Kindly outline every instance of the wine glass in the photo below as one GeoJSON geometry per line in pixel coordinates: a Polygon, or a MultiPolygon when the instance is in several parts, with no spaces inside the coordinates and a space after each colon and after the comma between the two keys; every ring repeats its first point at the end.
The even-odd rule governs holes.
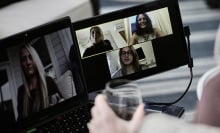
{"type": "Polygon", "coordinates": [[[136,83],[132,82],[129,80],[121,79],[117,79],[119,80],[113,80],[106,83],[106,86],[104,90],[103,89],[103,94],[106,95],[109,104],[116,114],[121,118],[126,120],[130,120],[132,118],[133,114],[138,106],[140,104],[143,102],[141,92],[136,83]]]}

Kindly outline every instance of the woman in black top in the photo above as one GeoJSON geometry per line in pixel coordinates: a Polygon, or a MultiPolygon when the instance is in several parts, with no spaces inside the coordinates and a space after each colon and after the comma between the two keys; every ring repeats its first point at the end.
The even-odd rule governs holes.
{"type": "Polygon", "coordinates": [[[20,59],[22,71],[21,72],[23,83],[24,84],[19,87],[18,94],[18,119],[22,119],[30,115],[31,114],[39,111],[57,103],[62,100],[62,98],[61,94],[58,89],[56,84],[55,83],[52,78],[48,77],[45,72],[41,61],[37,53],[33,47],[29,45],[25,45],[21,47],[20,54],[20,59]]]}
{"type": "Polygon", "coordinates": [[[105,53],[105,52],[113,49],[113,48],[108,40],[104,40],[104,36],[102,31],[100,27],[96,26],[95,26],[90,29],[90,38],[93,45],[87,48],[84,53],[83,56],[84,57],[89,57],[82,60],[82,61],[85,77],[88,89],[89,92],[95,90],[103,89],[105,82],[106,82],[111,78],[108,66],[107,57],[105,53]]]}

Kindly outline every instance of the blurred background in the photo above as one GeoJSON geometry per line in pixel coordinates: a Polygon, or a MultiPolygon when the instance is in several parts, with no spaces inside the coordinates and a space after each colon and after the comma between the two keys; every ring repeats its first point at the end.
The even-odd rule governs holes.
{"type": "MultiPolygon", "coordinates": [[[[196,107],[197,99],[196,91],[198,80],[204,73],[215,66],[215,62],[213,56],[214,41],[220,20],[220,10],[215,8],[210,8],[207,4],[205,0],[179,0],[179,4],[183,23],[184,26],[189,26],[191,33],[190,39],[191,45],[191,53],[194,61],[193,74],[193,80],[191,85],[189,91],[184,98],[175,105],[180,106],[185,108],[185,119],[188,120],[192,119],[193,114],[196,107]]],[[[147,98],[154,101],[163,102],[170,102],[176,100],[185,90],[189,82],[190,76],[190,72],[188,66],[184,66],[179,68],[159,74],[153,76],[147,77],[138,81],[143,91],[142,92],[147,98]]],[[[148,2],[149,0],[100,0],[100,14],[106,13],[120,9],[148,2]]],[[[214,3],[214,6],[218,6],[218,5],[214,3]]]]}

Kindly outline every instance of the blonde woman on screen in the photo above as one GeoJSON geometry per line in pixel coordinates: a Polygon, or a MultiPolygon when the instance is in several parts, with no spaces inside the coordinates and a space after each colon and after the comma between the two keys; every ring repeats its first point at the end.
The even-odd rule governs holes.
{"type": "Polygon", "coordinates": [[[20,56],[21,68],[22,68],[21,72],[23,83],[18,89],[18,119],[22,119],[32,114],[48,107],[57,103],[61,100],[62,100],[62,96],[58,89],[56,84],[51,77],[46,76],[43,65],[40,59],[40,58],[34,48],[30,45],[23,45],[20,50],[20,56]]]}

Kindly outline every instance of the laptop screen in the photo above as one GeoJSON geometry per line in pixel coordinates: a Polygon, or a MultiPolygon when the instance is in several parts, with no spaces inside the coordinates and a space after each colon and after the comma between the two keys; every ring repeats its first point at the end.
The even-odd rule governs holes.
{"type": "Polygon", "coordinates": [[[89,92],[103,89],[106,82],[113,79],[124,78],[134,80],[151,75],[182,66],[188,63],[188,56],[186,42],[183,30],[183,27],[177,0],[162,0],[160,1],[156,1],[117,11],[105,14],[84,20],[73,23],[74,35],[79,48],[86,82],[89,92]]]}
{"type": "Polygon", "coordinates": [[[87,95],[81,75],[80,64],[78,58],[79,54],[73,44],[71,29],[71,23],[70,18],[66,17],[32,29],[12,36],[2,40],[0,44],[0,72],[1,84],[0,88],[2,93],[1,98],[1,105],[6,105],[6,103],[13,113],[11,114],[18,123],[22,125],[34,123],[37,120],[41,121],[45,118],[49,118],[50,116],[63,111],[72,106],[81,99],[81,103],[87,95]]]}

